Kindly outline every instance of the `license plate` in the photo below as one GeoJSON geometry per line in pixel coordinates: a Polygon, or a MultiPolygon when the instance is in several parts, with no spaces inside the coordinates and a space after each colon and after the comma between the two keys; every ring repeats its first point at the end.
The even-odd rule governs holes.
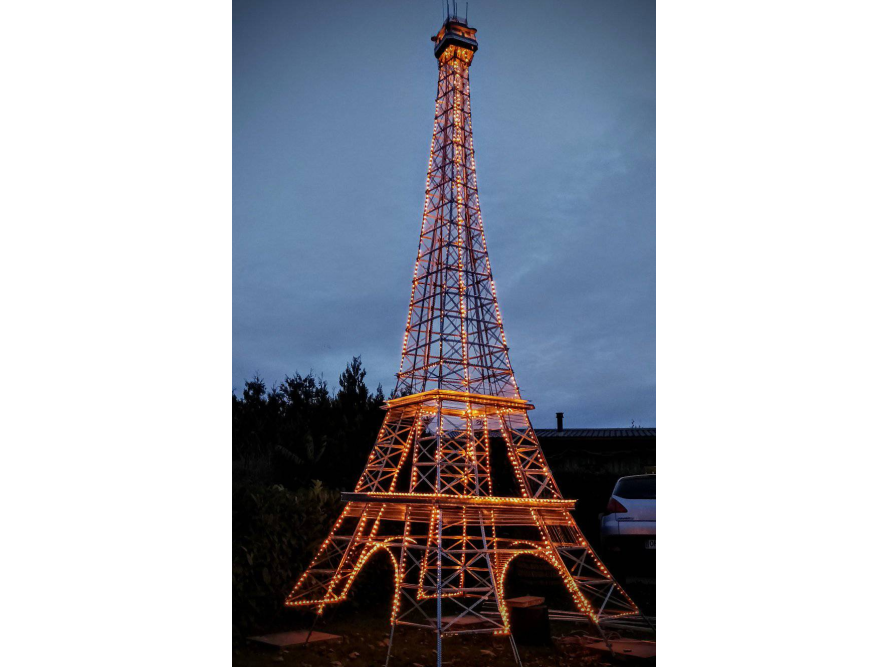
{"type": "Polygon", "coordinates": [[[656,539],[648,539],[645,544],[645,548],[648,549],[652,549],[652,550],[656,549],[656,539]]]}

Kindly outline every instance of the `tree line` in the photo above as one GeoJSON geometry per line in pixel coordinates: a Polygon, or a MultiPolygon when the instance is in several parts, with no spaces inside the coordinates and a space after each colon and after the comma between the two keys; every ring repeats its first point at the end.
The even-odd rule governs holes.
{"type": "Polygon", "coordinates": [[[347,489],[355,485],[382,423],[384,396],[381,384],[372,394],[365,383],[366,372],[359,357],[353,357],[339,377],[337,393],[330,392],[327,382],[312,374],[287,376],[279,385],[269,388],[259,376],[246,381],[240,399],[233,390],[233,483],[279,485],[292,489],[304,488],[310,481],[319,480],[331,488],[347,489]]]}

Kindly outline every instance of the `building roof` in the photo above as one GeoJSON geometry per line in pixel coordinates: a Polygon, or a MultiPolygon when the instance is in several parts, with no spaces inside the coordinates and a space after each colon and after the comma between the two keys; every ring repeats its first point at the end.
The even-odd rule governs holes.
{"type": "Polygon", "coordinates": [[[551,429],[535,429],[536,435],[540,438],[583,438],[587,439],[604,438],[656,438],[656,428],[606,428],[604,429],[565,429],[561,430],[551,429]]]}

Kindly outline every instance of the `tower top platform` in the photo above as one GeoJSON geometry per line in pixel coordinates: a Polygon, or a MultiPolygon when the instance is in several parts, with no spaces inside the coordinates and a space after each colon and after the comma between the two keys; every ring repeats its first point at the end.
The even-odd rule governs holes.
{"type": "Polygon", "coordinates": [[[437,34],[431,37],[431,41],[435,43],[434,55],[438,60],[447,47],[453,45],[457,47],[466,49],[473,53],[477,52],[478,44],[475,38],[476,30],[468,25],[465,19],[454,16],[450,16],[445,22],[437,34]]]}

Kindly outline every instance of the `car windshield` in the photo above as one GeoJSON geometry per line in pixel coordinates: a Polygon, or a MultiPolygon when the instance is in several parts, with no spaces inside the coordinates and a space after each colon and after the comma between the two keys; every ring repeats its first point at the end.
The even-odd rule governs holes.
{"type": "Polygon", "coordinates": [[[656,499],[655,475],[651,476],[630,477],[619,480],[613,494],[619,497],[629,499],[656,499]]]}

